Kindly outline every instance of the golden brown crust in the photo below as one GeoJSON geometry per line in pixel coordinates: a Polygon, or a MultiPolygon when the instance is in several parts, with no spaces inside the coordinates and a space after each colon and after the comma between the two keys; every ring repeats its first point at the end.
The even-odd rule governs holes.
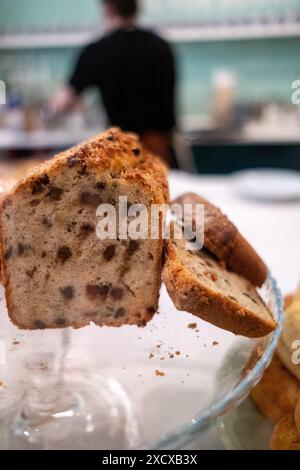
{"type": "MultiPolygon", "coordinates": [[[[87,169],[92,169],[100,175],[107,174],[130,186],[131,182],[138,183],[142,192],[148,196],[149,204],[165,204],[169,203],[168,194],[167,169],[161,160],[148,152],[141,144],[137,136],[121,132],[119,129],[111,129],[106,132],[95,137],[71,149],[61,153],[52,159],[31,170],[25,178],[21,180],[1,202],[1,213],[4,214],[4,209],[10,205],[15,196],[22,195],[24,190],[30,189],[46,175],[53,177],[71,168],[75,167],[84,172],[87,169]]],[[[5,258],[5,241],[3,233],[3,214],[0,218],[0,256],[2,273],[8,311],[12,322],[23,329],[32,329],[32,325],[22,324],[16,314],[13,299],[13,286],[10,280],[9,272],[5,258]]],[[[120,326],[125,323],[143,326],[152,318],[158,307],[158,297],[157,302],[152,304],[151,311],[141,313],[132,311],[130,317],[112,322],[110,326],[120,326]],[[143,318],[140,322],[139,317],[143,318]]],[[[162,262],[159,258],[157,266],[157,292],[161,282],[162,262]]],[[[56,326],[47,325],[47,328],[61,328],[70,325],[54,325],[56,326]]],[[[80,328],[87,325],[89,321],[78,324],[74,327],[80,328]]],[[[161,251],[163,246],[163,241],[159,240],[161,251]]]]}
{"type": "Polygon", "coordinates": [[[85,142],[57,155],[50,160],[30,170],[25,178],[21,179],[10,194],[13,195],[34,183],[36,179],[50,172],[53,176],[65,168],[80,166],[94,169],[101,174],[105,171],[110,172],[111,175],[122,177],[128,180],[138,177],[142,183],[146,191],[152,195],[153,199],[153,203],[162,204],[168,199],[167,169],[163,162],[157,157],[147,151],[141,144],[138,138],[135,134],[124,133],[115,127],[105,132],[92,138],[85,142]]]}
{"type": "Polygon", "coordinates": [[[260,410],[271,422],[275,423],[287,414],[293,413],[296,405],[300,397],[300,384],[289,372],[282,363],[277,354],[276,353],[269,368],[268,368],[259,384],[252,390],[251,395],[252,399],[260,410]]]}
{"type": "Polygon", "coordinates": [[[297,430],[295,423],[294,414],[287,414],[278,421],[274,428],[270,441],[270,446],[271,450],[300,450],[300,435],[297,430]]]}
{"type": "Polygon", "coordinates": [[[211,323],[218,327],[232,332],[235,334],[254,338],[265,336],[275,329],[276,325],[270,314],[265,317],[255,315],[252,311],[242,307],[239,303],[227,296],[221,295],[216,291],[209,288],[203,281],[198,279],[181,261],[178,257],[173,241],[166,241],[166,261],[163,272],[163,280],[171,298],[175,305],[179,310],[186,311],[195,315],[202,319],[211,323]]]}
{"type": "MultiPolygon", "coordinates": [[[[204,233],[204,245],[212,254],[225,263],[228,269],[244,277],[256,286],[262,286],[267,277],[268,271],[267,267],[251,246],[242,236],[234,225],[219,209],[200,196],[192,193],[186,193],[173,202],[181,205],[190,204],[194,207],[193,211],[195,211],[195,204],[201,204],[205,206],[204,233]]],[[[192,222],[195,223],[195,215],[192,222]]]]}

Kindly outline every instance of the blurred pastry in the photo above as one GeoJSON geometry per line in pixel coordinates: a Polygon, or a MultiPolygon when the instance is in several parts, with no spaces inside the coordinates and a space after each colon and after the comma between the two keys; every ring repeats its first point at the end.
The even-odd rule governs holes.
{"type": "Polygon", "coordinates": [[[289,372],[282,363],[278,356],[275,355],[269,368],[268,368],[259,384],[252,390],[251,397],[254,402],[260,410],[271,422],[275,423],[284,416],[289,413],[294,413],[297,402],[300,398],[300,384],[289,372]]]}
{"type": "Polygon", "coordinates": [[[285,313],[285,321],[282,335],[278,347],[277,351],[280,358],[283,363],[293,375],[296,378],[300,381],[300,363],[297,364],[298,360],[296,359],[300,358],[300,286],[295,294],[291,303],[285,313]]]}
{"type": "Polygon", "coordinates": [[[294,414],[291,413],[286,415],[281,418],[275,426],[270,440],[270,446],[271,450],[300,450],[300,435],[297,429],[295,422],[294,414]]]}

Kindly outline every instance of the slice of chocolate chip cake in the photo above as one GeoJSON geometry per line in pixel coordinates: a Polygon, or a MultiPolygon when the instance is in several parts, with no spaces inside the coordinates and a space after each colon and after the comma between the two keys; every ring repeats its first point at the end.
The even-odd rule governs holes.
{"type": "Polygon", "coordinates": [[[141,326],[151,319],[158,307],[159,290],[161,282],[162,256],[163,243],[161,237],[153,240],[149,237],[141,240],[118,238],[118,231],[113,239],[100,239],[96,230],[100,220],[96,212],[100,204],[109,204],[118,210],[120,196],[127,197],[129,207],[133,204],[143,204],[149,212],[152,204],[164,204],[168,202],[168,190],[165,167],[157,158],[145,151],[136,136],[113,129],[81,145],[60,154],[34,170],[7,195],[2,204],[1,215],[1,247],[3,264],[2,268],[8,311],[12,322],[24,329],[60,328],[70,326],[78,328],[93,322],[98,325],[119,326],[123,324],[137,324],[141,326]]]}
{"type": "Polygon", "coordinates": [[[173,225],[174,229],[172,233],[174,235],[166,244],[165,264],[163,274],[163,279],[169,294],[177,309],[191,313],[204,320],[211,323],[220,328],[233,332],[234,334],[254,338],[262,337],[268,334],[277,327],[271,313],[252,284],[240,275],[228,271],[205,249],[195,251],[182,236],[182,230],[178,225],[173,225]]]}

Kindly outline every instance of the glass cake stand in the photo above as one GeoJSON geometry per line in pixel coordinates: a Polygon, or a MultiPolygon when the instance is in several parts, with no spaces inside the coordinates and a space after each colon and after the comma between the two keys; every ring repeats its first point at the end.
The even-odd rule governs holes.
{"type": "Polygon", "coordinates": [[[210,426],[241,403],[260,379],[271,360],[280,336],[283,320],[283,307],[281,295],[273,278],[269,276],[260,293],[278,322],[277,330],[263,339],[255,340],[236,336],[210,325],[187,313],[177,311],[163,288],[161,294],[159,314],[143,329],[128,325],[121,328],[100,328],[93,325],[79,330],[20,331],[8,321],[2,286],[0,294],[0,350],[6,350],[6,357],[0,357],[0,448],[5,449],[170,449],[180,448],[197,438],[199,446],[203,435],[203,448],[207,448],[205,437],[210,426]]]}

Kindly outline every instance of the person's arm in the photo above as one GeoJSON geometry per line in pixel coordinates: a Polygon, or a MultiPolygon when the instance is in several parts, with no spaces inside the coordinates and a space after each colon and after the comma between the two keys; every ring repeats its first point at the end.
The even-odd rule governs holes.
{"type": "Polygon", "coordinates": [[[89,45],[81,53],[78,59],[73,73],[67,84],[57,91],[50,101],[50,109],[55,114],[61,114],[68,111],[77,104],[79,97],[85,89],[95,84],[96,80],[96,72],[97,72],[94,61],[96,54],[93,45],[89,45]]]}
{"type": "Polygon", "coordinates": [[[68,85],[68,84],[58,90],[50,100],[50,109],[54,115],[62,114],[68,111],[73,108],[76,104],[78,100],[78,96],[75,92],[72,86],[68,85]]]}

